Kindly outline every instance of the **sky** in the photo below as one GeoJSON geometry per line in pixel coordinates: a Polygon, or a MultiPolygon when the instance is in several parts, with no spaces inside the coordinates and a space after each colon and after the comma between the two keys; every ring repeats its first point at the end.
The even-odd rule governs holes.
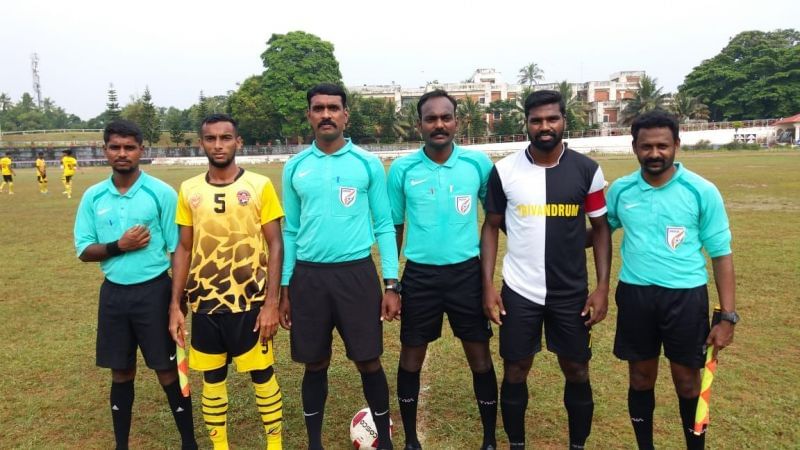
{"type": "Polygon", "coordinates": [[[470,77],[476,68],[494,68],[502,73],[506,82],[516,83],[520,68],[534,61],[544,72],[544,82],[607,80],[611,73],[626,70],[645,70],[667,92],[675,91],[692,68],[719,53],[732,37],[745,30],[770,31],[781,28],[800,28],[800,0],[705,0],[657,2],[563,0],[555,2],[498,0],[333,1],[303,0],[275,1],[144,0],[124,2],[91,0],[3,1],[0,5],[0,90],[17,102],[24,92],[32,92],[31,53],[38,53],[42,95],[85,120],[104,112],[109,84],[113,83],[122,106],[149,87],[156,105],[186,108],[197,102],[201,89],[206,96],[220,95],[236,89],[239,82],[264,70],[260,57],[271,34],[302,30],[333,43],[346,86],[396,83],[406,87],[419,87],[430,81],[457,82],[470,77]]]}

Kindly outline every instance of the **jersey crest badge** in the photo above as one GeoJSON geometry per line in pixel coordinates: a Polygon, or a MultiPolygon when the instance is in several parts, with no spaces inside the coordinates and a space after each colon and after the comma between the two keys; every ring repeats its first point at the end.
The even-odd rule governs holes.
{"type": "Polygon", "coordinates": [[[192,194],[189,198],[189,203],[191,207],[191,208],[195,209],[200,205],[201,201],[202,196],[198,193],[194,193],[196,194],[192,194]]]}
{"type": "Polygon", "coordinates": [[[350,207],[355,203],[357,195],[357,189],[350,187],[339,187],[339,199],[344,207],[350,207]]]}
{"type": "Polygon", "coordinates": [[[472,204],[472,197],[469,195],[465,195],[461,196],[455,196],[455,206],[456,210],[459,214],[464,215],[468,214],[471,210],[472,204]]]}
{"type": "Polygon", "coordinates": [[[247,190],[242,190],[237,192],[237,197],[238,203],[242,206],[244,206],[248,204],[250,199],[250,194],[247,190]]]}
{"type": "Polygon", "coordinates": [[[667,244],[670,249],[675,250],[684,240],[686,236],[686,227],[676,227],[668,226],[666,230],[666,236],[667,244]]]}

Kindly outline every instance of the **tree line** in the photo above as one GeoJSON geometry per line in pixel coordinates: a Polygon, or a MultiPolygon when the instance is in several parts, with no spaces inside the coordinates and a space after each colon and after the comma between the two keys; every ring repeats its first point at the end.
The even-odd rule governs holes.
{"type": "MultiPolygon", "coordinates": [[[[202,117],[213,112],[229,113],[239,120],[241,133],[247,143],[268,143],[305,142],[312,136],[305,119],[307,89],[320,82],[343,83],[333,44],[309,33],[296,31],[283,34],[273,34],[267,42],[267,48],[260,56],[264,69],[262,73],[245,79],[236,90],[220,95],[208,97],[201,91],[197,103],[186,109],[156,106],[148,87],[141,96],[132,96],[125,106],[121,108],[113,85],[108,86],[106,110],[98,116],[85,121],[58,106],[48,97],[38,106],[27,92],[15,104],[6,93],[0,93],[0,127],[4,131],[43,129],[60,129],[101,128],[112,119],[120,117],[135,121],[141,126],[149,145],[158,140],[161,130],[167,130],[174,145],[188,144],[186,131],[196,129],[202,117]]],[[[625,125],[640,113],[657,108],[670,110],[682,120],[743,120],[792,115],[800,110],[800,32],[791,29],[768,32],[745,31],[732,38],[719,54],[702,62],[689,73],[676,93],[665,93],[654,78],[646,75],[639,80],[639,89],[634,98],[625,101],[620,120],[625,125]]],[[[462,135],[466,137],[519,134],[524,132],[523,100],[544,78],[544,70],[534,62],[519,69],[518,82],[523,86],[520,98],[495,101],[485,105],[472,98],[461,99],[456,110],[462,135]],[[491,128],[486,119],[487,115],[493,115],[491,128]]],[[[419,141],[416,106],[413,102],[396,107],[392,100],[366,97],[352,92],[349,97],[350,119],[347,132],[356,142],[378,142],[419,141]]],[[[568,129],[579,130],[590,128],[588,122],[589,104],[574,94],[566,79],[557,85],[566,102],[568,129]]],[[[428,84],[435,88],[439,83],[434,81],[428,84]]]]}

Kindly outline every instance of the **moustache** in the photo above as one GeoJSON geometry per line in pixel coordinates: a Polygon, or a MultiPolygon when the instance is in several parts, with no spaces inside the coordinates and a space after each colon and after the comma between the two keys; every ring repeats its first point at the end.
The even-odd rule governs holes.
{"type": "Polygon", "coordinates": [[[449,133],[445,132],[447,131],[440,130],[438,131],[434,131],[431,135],[431,137],[442,136],[449,136],[449,133]]]}
{"type": "Polygon", "coordinates": [[[663,158],[649,158],[645,160],[646,165],[647,164],[655,163],[659,163],[663,164],[665,162],[663,158]]]}
{"type": "Polygon", "coordinates": [[[326,120],[321,121],[318,126],[318,128],[322,128],[320,127],[327,125],[331,126],[335,128],[338,128],[334,122],[326,119],[326,120]]]}
{"type": "Polygon", "coordinates": [[[537,139],[538,139],[544,136],[549,136],[553,138],[553,139],[557,139],[558,135],[554,132],[539,132],[541,133],[537,133],[534,138],[537,139]]]}

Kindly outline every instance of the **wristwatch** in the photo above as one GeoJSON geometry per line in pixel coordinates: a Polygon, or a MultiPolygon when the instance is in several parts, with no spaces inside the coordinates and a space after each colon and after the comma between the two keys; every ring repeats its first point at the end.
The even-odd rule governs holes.
{"type": "Polygon", "coordinates": [[[731,324],[736,325],[740,320],[740,316],[734,311],[730,312],[721,312],[720,315],[720,319],[726,321],[730,322],[731,324]]]}
{"type": "Polygon", "coordinates": [[[385,286],[385,290],[388,291],[393,291],[398,294],[400,294],[402,290],[402,286],[400,282],[401,281],[396,281],[388,285],[387,283],[385,286]]]}

